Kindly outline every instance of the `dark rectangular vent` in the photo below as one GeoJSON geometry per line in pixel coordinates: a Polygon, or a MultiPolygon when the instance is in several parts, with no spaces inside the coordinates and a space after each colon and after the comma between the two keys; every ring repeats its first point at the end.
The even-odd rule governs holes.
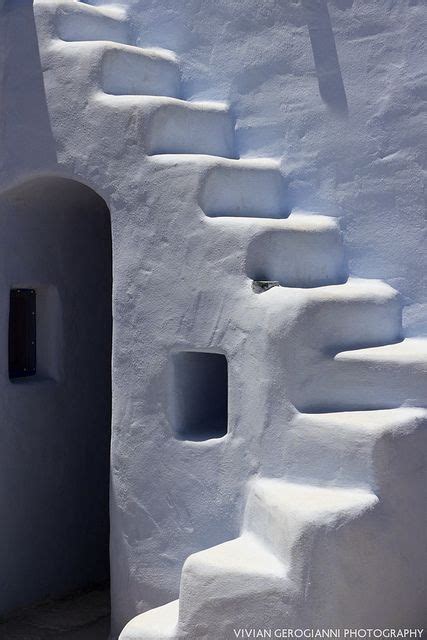
{"type": "Polygon", "coordinates": [[[32,376],[36,374],[36,293],[34,289],[20,289],[11,289],[10,295],[9,330],[9,378],[12,379],[32,376]]]}

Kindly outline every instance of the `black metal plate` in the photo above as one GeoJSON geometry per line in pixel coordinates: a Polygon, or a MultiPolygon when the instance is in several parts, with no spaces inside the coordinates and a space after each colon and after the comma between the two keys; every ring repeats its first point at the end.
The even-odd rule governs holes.
{"type": "Polygon", "coordinates": [[[11,289],[10,294],[9,333],[9,376],[11,379],[32,376],[36,374],[36,293],[34,289],[11,289]]]}

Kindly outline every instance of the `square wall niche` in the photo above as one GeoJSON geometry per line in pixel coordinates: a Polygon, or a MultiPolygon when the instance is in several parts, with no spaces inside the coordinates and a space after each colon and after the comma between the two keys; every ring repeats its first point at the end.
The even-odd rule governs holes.
{"type": "Polygon", "coordinates": [[[169,393],[170,403],[170,420],[176,437],[184,440],[203,441],[222,437],[226,435],[228,427],[228,363],[225,355],[218,353],[195,351],[182,351],[171,354],[171,376],[169,393]]]}

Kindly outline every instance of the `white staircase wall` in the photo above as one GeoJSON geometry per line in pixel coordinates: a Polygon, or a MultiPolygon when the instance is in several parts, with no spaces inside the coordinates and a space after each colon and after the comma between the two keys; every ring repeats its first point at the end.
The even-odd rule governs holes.
{"type": "MultiPolygon", "coordinates": [[[[408,353],[397,360],[377,353],[349,357],[341,354],[401,341],[404,336],[425,335],[426,263],[422,234],[424,219],[421,189],[419,113],[421,102],[418,49],[423,37],[418,4],[397,3],[387,12],[377,3],[271,3],[252,0],[218,5],[218,1],[175,3],[164,0],[133,0],[122,4],[127,12],[86,3],[37,0],[34,5],[41,60],[37,73],[44,78],[36,115],[43,135],[27,140],[15,110],[3,127],[8,170],[1,174],[1,188],[20,182],[30,172],[60,173],[88,183],[106,199],[112,214],[114,262],[114,343],[111,535],[114,635],[136,614],[178,599],[183,564],[190,555],[240,537],[248,480],[256,476],[286,478],[282,451],[296,414],[391,409],[426,399],[422,365],[408,353]],[[228,361],[228,436],[214,441],[188,442],[175,439],[169,423],[170,352],[177,349],[224,353],[228,361]],[[301,254],[289,262],[290,279],[270,255],[266,276],[285,285],[257,295],[252,289],[248,252],[263,225],[270,231],[292,220],[292,209],[339,219],[344,237],[320,264],[317,282],[315,259],[307,271],[295,269],[296,259],[319,244],[303,241],[301,254]],[[122,45],[160,51],[161,101],[142,95],[144,84],[127,57],[105,69],[105,57],[122,45]],[[348,276],[385,282],[374,293],[367,283],[356,296],[348,276]],[[168,60],[172,50],[179,61],[179,87],[174,64],[168,60]],[[123,67],[136,94],[132,96],[122,74],[123,67]]],[[[322,557],[337,563],[337,584],[346,577],[346,549],[361,549],[369,536],[369,552],[357,574],[357,608],[368,617],[365,578],[384,599],[383,583],[389,584],[384,620],[405,593],[402,621],[419,608],[423,579],[410,571],[420,544],[417,477],[395,487],[406,506],[400,511],[389,504],[367,512],[355,525],[323,537],[313,556],[313,585],[325,578],[322,557]],[[407,562],[397,561],[382,571],[379,562],[395,556],[400,548],[411,549],[407,562]],[[383,523],[396,514],[395,524],[389,534],[383,523]],[[406,533],[403,524],[409,516],[416,524],[406,533]]],[[[337,602],[351,621],[352,589],[320,591],[313,586],[313,624],[338,615],[337,602]]],[[[7,104],[18,104],[28,122],[26,76],[16,86],[21,66],[2,50],[7,104]]],[[[265,599],[272,611],[280,600],[274,588],[265,599]]],[[[358,469],[345,475],[348,484],[366,474],[358,469]]],[[[383,470],[383,482],[393,485],[392,466],[383,470]]],[[[229,624],[236,607],[229,603],[224,624],[229,624]]],[[[275,245],[268,243],[257,252],[264,252],[274,253],[275,245]]]]}

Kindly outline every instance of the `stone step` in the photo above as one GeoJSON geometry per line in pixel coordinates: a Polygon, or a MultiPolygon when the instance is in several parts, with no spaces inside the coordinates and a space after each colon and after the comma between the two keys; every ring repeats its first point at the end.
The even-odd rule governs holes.
{"type": "Polygon", "coordinates": [[[377,504],[378,500],[377,496],[369,490],[337,487],[323,487],[306,484],[300,484],[273,479],[262,478],[253,481],[250,487],[245,512],[243,530],[255,534],[288,567],[290,572],[299,571],[302,559],[299,550],[303,538],[307,544],[307,535],[313,536],[316,529],[341,526],[377,504]]]}
{"type": "MultiPolygon", "coordinates": [[[[301,357],[310,352],[315,353],[318,361],[324,353],[326,364],[339,349],[396,342],[401,339],[401,305],[398,293],[383,281],[349,278],[346,283],[310,289],[288,289],[275,287],[259,296],[261,306],[266,308],[271,326],[277,325],[274,341],[282,343],[285,338],[287,329],[286,318],[292,307],[295,319],[291,338],[295,345],[305,345],[301,357]]],[[[308,364],[304,371],[311,375],[308,364]]]]}
{"type": "Polygon", "coordinates": [[[255,608],[257,598],[266,598],[262,604],[265,608],[267,600],[267,594],[280,592],[285,599],[287,569],[279,559],[266,548],[261,540],[249,533],[245,533],[240,537],[189,556],[183,567],[180,591],[180,618],[179,627],[181,631],[195,637],[202,634],[205,612],[210,621],[222,613],[228,618],[226,611],[235,609],[235,602],[252,602],[255,608]]]}
{"type": "Polygon", "coordinates": [[[189,102],[174,98],[151,96],[123,96],[100,94],[97,99],[116,110],[139,111],[143,114],[143,133],[140,142],[148,156],[166,155],[169,159],[178,156],[197,155],[218,156],[231,159],[235,156],[234,145],[234,122],[231,116],[227,105],[219,102],[189,102]]]}
{"type": "Polygon", "coordinates": [[[202,209],[207,216],[216,217],[230,216],[239,217],[264,218],[287,218],[290,212],[286,200],[286,188],[284,178],[280,171],[280,165],[274,161],[261,159],[253,164],[244,162],[212,167],[207,173],[203,182],[199,201],[202,209]]]}
{"type": "Polygon", "coordinates": [[[426,407],[427,371],[427,339],[410,338],[395,344],[339,352],[332,361],[327,361],[313,367],[310,376],[305,382],[304,395],[310,402],[296,403],[299,409],[306,412],[341,411],[364,410],[394,408],[404,405],[416,407],[426,407]]]}
{"type": "Polygon", "coordinates": [[[176,638],[179,616],[179,599],[164,605],[150,610],[133,618],[125,627],[120,635],[119,640],[171,640],[176,638]]]}
{"type": "Polygon", "coordinates": [[[411,460],[415,462],[420,442],[427,434],[427,410],[420,408],[403,407],[394,409],[313,414],[298,414],[287,428],[283,444],[283,464],[287,479],[363,488],[373,487],[380,495],[386,483],[393,478],[397,468],[396,459],[401,463],[411,449],[411,460]]]}
{"type": "Polygon", "coordinates": [[[104,52],[102,60],[102,88],[105,93],[116,95],[142,95],[179,97],[181,83],[180,72],[176,56],[170,52],[158,49],[144,49],[136,47],[123,45],[113,45],[104,52]]]}
{"type": "Polygon", "coordinates": [[[210,611],[208,618],[212,620],[212,609],[218,616],[221,612],[226,616],[226,610],[230,605],[234,609],[236,599],[254,599],[262,594],[282,591],[286,578],[286,569],[276,556],[268,551],[256,537],[250,534],[245,534],[235,539],[191,555],[183,566],[180,591],[180,599],[165,606],[154,609],[133,619],[125,628],[120,636],[120,640],[159,640],[183,637],[204,637],[204,622],[205,618],[203,612],[210,611]]]}
{"type": "Polygon", "coordinates": [[[345,282],[348,278],[341,233],[336,219],[326,216],[293,211],[289,218],[276,222],[276,226],[260,224],[259,229],[253,236],[248,248],[246,262],[246,274],[255,281],[275,281],[285,287],[310,288],[345,282]]]}
{"type": "Polygon", "coordinates": [[[100,8],[93,7],[82,3],[68,2],[60,1],[56,13],[56,21],[58,34],[60,38],[66,41],[109,41],[126,44],[129,42],[129,28],[125,17],[122,11],[114,7],[100,8]]]}

